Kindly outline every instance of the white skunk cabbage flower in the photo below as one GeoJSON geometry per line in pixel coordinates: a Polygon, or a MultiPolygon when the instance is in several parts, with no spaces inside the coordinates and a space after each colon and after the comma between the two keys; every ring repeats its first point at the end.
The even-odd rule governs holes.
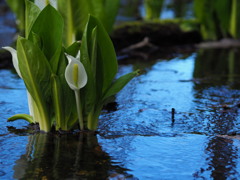
{"type": "Polygon", "coordinates": [[[45,7],[46,6],[49,4],[52,5],[56,10],[57,8],[57,0],[35,0],[34,3],[41,9],[39,10],[43,10],[45,7]]]}
{"type": "Polygon", "coordinates": [[[80,50],[76,58],[70,55],[66,54],[69,63],[67,66],[65,72],[65,77],[68,84],[71,89],[75,91],[79,90],[84,87],[87,83],[87,74],[83,65],[80,61],[80,50]]]}
{"type": "MultiPolygon", "coordinates": [[[[21,79],[23,79],[19,68],[19,64],[17,55],[17,51],[11,47],[1,47],[4,49],[10,52],[12,56],[12,59],[13,65],[17,73],[21,79]]],[[[33,103],[35,103],[32,97],[28,91],[27,90],[27,95],[28,101],[29,111],[30,115],[34,118],[34,111],[33,103]]],[[[34,110],[36,111],[37,111],[39,110],[34,110]]]]}
{"type": "Polygon", "coordinates": [[[17,55],[17,51],[11,47],[1,47],[4,49],[10,52],[12,56],[12,59],[13,65],[17,73],[22,80],[22,76],[19,68],[17,55]]]}

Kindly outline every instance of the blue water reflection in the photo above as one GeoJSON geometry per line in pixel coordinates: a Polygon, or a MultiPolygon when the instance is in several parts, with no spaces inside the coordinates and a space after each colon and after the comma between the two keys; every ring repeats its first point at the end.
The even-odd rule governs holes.
{"type": "MultiPolygon", "coordinates": [[[[222,108],[222,104],[235,105],[240,99],[240,94],[237,84],[237,79],[231,79],[230,84],[227,78],[212,82],[196,75],[196,60],[200,53],[194,53],[187,56],[175,58],[170,60],[158,60],[145,65],[145,73],[131,81],[116,97],[117,111],[104,111],[100,118],[99,135],[82,137],[77,134],[60,136],[39,134],[32,135],[15,131],[9,131],[8,126],[13,126],[19,129],[25,128],[27,123],[23,121],[17,121],[13,123],[6,123],[8,117],[17,113],[28,113],[25,85],[11,70],[0,70],[0,120],[0,179],[42,178],[55,179],[63,178],[111,179],[123,177],[127,179],[215,179],[221,177],[228,179],[240,178],[239,153],[240,141],[229,136],[224,137],[220,135],[232,132],[239,132],[239,125],[238,108],[233,108],[227,111],[222,108]],[[175,108],[175,123],[172,122],[171,108],[175,108]]],[[[138,62],[130,64],[120,65],[118,76],[138,68],[138,62]]]]}

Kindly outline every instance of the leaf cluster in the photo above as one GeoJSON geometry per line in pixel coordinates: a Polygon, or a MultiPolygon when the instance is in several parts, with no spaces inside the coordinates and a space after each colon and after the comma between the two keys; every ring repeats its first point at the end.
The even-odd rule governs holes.
{"type": "Polygon", "coordinates": [[[31,105],[35,113],[31,116],[22,114],[13,116],[8,120],[12,121],[20,118],[25,119],[29,122],[38,122],[42,131],[49,132],[54,126],[56,130],[69,130],[75,128],[78,123],[77,118],[77,108],[74,93],[69,87],[65,78],[65,70],[68,63],[65,53],[75,57],[80,49],[81,53],[81,61],[87,73],[88,81],[85,87],[81,91],[81,104],[83,108],[84,122],[86,127],[90,130],[96,130],[98,125],[98,118],[101,112],[102,107],[113,96],[117,93],[134,77],[139,73],[137,71],[124,75],[115,81],[115,76],[118,70],[118,66],[115,51],[112,43],[104,27],[96,17],[89,15],[88,20],[83,32],[82,43],[76,42],[66,48],[63,46],[64,32],[65,26],[64,21],[60,13],[49,4],[41,11],[33,2],[26,1],[26,37],[19,37],[17,41],[17,55],[19,63],[19,68],[24,82],[32,100],[31,105]]]}

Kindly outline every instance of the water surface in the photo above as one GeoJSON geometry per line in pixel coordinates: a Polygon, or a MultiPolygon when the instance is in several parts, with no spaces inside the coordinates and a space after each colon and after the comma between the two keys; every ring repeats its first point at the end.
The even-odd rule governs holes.
{"type": "Polygon", "coordinates": [[[129,63],[125,62],[120,64],[118,76],[134,70],[140,67],[144,70],[143,74],[130,82],[116,97],[116,110],[105,109],[100,118],[99,130],[100,134],[96,135],[85,135],[77,133],[70,135],[62,135],[30,134],[25,131],[13,129],[26,129],[27,122],[19,121],[7,124],[6,119],[10,116],[17,113],[28,113],[25,85],[12,70],[0,70],[0,120],[0,170],[0,179],[78,179],[82,178],[91,179],[115,179],[119,178],[134,179],[227,179],[240,179],[239,154],[240,141],[232,136],[220,136],[222,135],[239,134],[239,125],[238,106],[240,97],[239,84],[239,71],[236,67],[238,50],[225,51],[216,62],[205,57],[216,57],[218,50],[206,50],[183,55],[172,59],[164,59],[144,61],[139,60],[129,63]],[[216,71],[216,66],[222,67],[223,70],[216,71]],[[215,65],[209,66],[209,62],[215,65]],[[173,107],[175,111],[172,113],[173,107]]]}

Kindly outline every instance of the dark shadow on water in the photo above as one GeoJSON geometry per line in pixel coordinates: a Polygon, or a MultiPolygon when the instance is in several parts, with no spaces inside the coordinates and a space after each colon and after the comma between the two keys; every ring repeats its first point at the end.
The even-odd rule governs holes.
{"type": "Polygon", "coordinates": [[[239,154],[239,147],[234,144],[234,140],[225,138],[218,136],[220,134],[238,134],[239,132],[238,121],[240,93],[239,94],[240,84],[239,79],[240,71],[239,67],[240,63],[239,59],[240,53],[239,49],[200,49],[196,58],[194,72],[193,76],[195,80],[194,90],[196,90],[195,97],[198,104],[198,108],[201,109],[203,114],[206,114],[202,120],[206,122],[206,126],[204,130],[209,135],[209,140],[205,148],[205,152],[207,156],[205,165],[194,174],[194,179],[208,179],[210,178],[215,180],[238,179],[240,176],[238,168],[239,154]]]}
{"type": "MultiPolygon", "coordinates": [[[[202,86],[205,82],[205,87],[206,85],[210,86],[217,85],[234,85],[234,88],[236,88],[240,89],[240,81],[239,83],[240,75],[240,60],[239,62],[240,53],[239,49],[235,48],[231,48],[233,49],[200,49],[196,58],[195,65],[195,67],[193,77],[196,78],[201,78],[203,83],[201,84],[202,86]]],[[[197,84],[196,87],[198,87],[197,84]]]]}
{"type": "Polygon", "coordinates": [[[28,144],[26,150],[26,154],[22,155],[19,160],[16,161],[14,168],[14,178],[17,179],[94,179],[92,180],[99,179],[129,178],[131,179],[131,175],[126,173],[127,169],[125,169],[111,162],[111,157],[105,152],[102,149],[98,142],[97,136],[92,134],[88,134],[64,135],[60,136],[56,135],[50,135],[38,133],[39,134],[30,135],[28,144]]]}
{"type": "Polygon", "coordinates": [[[215,180],[238,179],[236,178],[240,175],[237,169],[238,160],[239,156],[238,149],[234,144],[233,140],[227,139],[220,137],[209,137],[209,141],[206,147],[205,151],[208,156],[206,159],[206,164],[204,167],[200,168],[200,170],[193,174],[196,179],[208,179],[206,178],[205,178],[207,173],[209,173],[209,177],[210,177],[215,180]]]}

